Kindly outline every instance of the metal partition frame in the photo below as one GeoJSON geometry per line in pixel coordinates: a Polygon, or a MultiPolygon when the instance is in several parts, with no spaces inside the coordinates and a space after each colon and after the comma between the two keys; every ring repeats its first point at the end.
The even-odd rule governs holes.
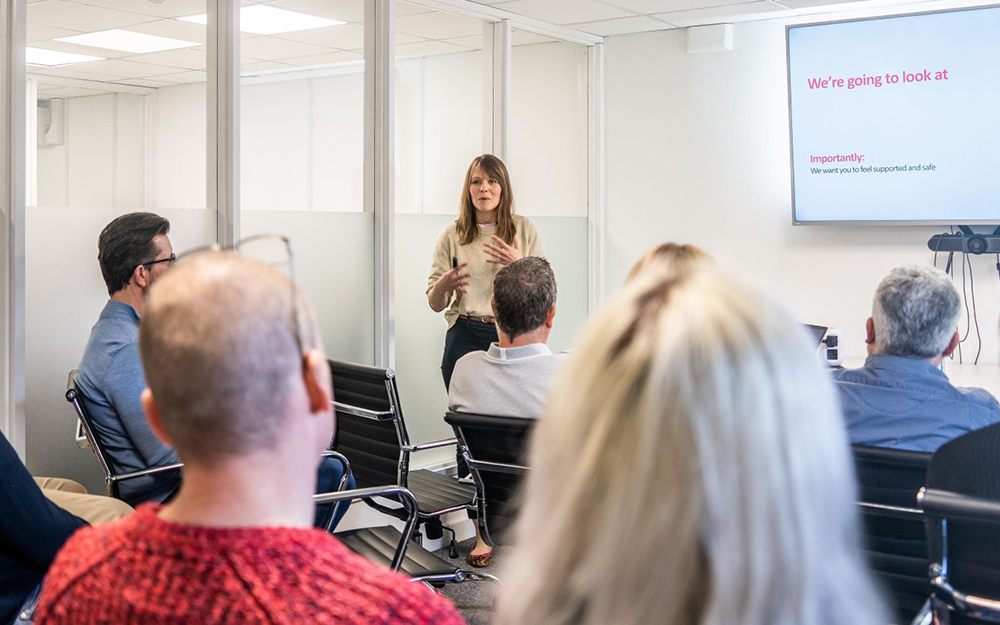
{"type": "Polygon", "coordinates": [[[26,111],[25,76],[26,0],[0,0],[0,129],[0,425],[14,448],[23,458],[25,449],[25,368],[25,191],[26,111]]]}
{"type": "Polygon", "coordinates": [[[240,121],[239,113],[240,67],[240,53],[239,0],[207,0],[207,128],[207,185],[206,207],[217,212],[217,242],[224,246],[234,245],[240,235],[239,157],[240,121]]]}

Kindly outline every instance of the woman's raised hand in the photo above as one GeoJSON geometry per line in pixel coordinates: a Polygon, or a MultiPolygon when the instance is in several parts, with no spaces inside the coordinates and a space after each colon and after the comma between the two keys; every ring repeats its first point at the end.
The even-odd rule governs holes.
{"type": "Polygon", "coordinates": [[[488,242],[484,244],[484,251],[490,257],[486,262],[496,264],[505,265],[524,257],[520,249],[516,238],[514,237],[513,246],[509,245],[496,235],[492,235],[491,238],[495,243],[488,242]]]}
{"type": "Polygon", "coordinates": [[[446,272],[440,277],[435,285],[436,289],[443,293],[450,293],[455,290],[457,290],[462,293],[468,293],[466,288],[470,283],[471,273],[461,273],[468,267],[468,263],[461,263],[454,268],[446,272]]]}

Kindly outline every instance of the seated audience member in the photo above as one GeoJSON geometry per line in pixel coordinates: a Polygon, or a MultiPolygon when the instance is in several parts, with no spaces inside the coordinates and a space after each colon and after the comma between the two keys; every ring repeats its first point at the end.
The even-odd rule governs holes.
{"type": "Polygon", "coordinates": [[[1000,404],[983,389],[954,387],[939,367],[944,358],[952,354],[960,341],[956,326],[960,313],[959,295],[947,273],[934,268],[911,265],[894,269],[878,286],[874,298],[872,315],[867,321],[868,357],[863,368],[838,370],[834,374],[851,443],[916,451],[932,452],[944,443],[964,433],[1000,421],[1000,404]]]}
{"type": "Polygon", "coordinates": [[[140,333],[141,352],[149,386],[141,399],[153,430],[175,447],[185,466],[181,490],[167,505],[145,504],[124,521],[79,532],[64,547],[46,578],[37,620],[40,625],[138,623],[204,624],[225,623],[460,624],[463,620],[449,603],[428,588],[356,556],[331,535],[312,527],[318,460],[334,434],[331,376],[310,304],[300,292],[293,297],[289,279],[270,266],[231,252],[207,252],[185,259],[156,285],[150,296],[140,333]]]}
{"type": "Polygon", "coordinates": [[[74,489],[82,492],[67,492],[74,482],[52,478],[33,479],[6,438],[0,434],[0,623],[5,625],[12,622],[22,606],[40,583],[56,554],[73,532],[89,523],[95,524],[118,519],[133,511],[128,505],[112,498],[90,495],[79,485],[74,489]],[[64,490],[39,489],[38,482],[64,490]]]}
{"type": "Polygon", "coordinates": [[[557,291],[555,276],[548,261],[539,257],[525,257],[504,266],[494,278],[492,305],[497,327],[499,341],[490,345],[489,350],[471,352],[457,360],[449,389],[449,409],[456,411],[504,416],[537,417],[542,413],[553,377],[568,355],[552,353],[546,343],[553,326],[557,291]]]}
{"type": "MultiPolygon", "coordinates": [[[[126,473],[180,462],[176,453],[152,433],[143,413],[140,397],[146,385],[138,347],[139,327],[149,289],[167,270],[175,258],[168,235],[170,227],[168,220],[150,213],[132,213],[118,217],[104,228],[98,241],[98,260],[110,297],[92,331],[81,362],[76,380],[83,404],[93,423],[94,434],[100,440],[116,472],[126,473]]],[[[163,501],[176,491],[179,484],[179,471],[170,471],[155,475],[125,481],[120,484],[120,496],[133,505],[145,501],[163,501]]]]}
{"type": "Polygon", "coordinates": [[[833,388],[804,330],[786,311],[761,294],[709,268],[628,284],[590,324],[554,387],[545,415],[538,421],[531,445],[525,499],[517,527],[518,543],[504,576],[495,623],[500,625],[709,624],[744,625],[874,625],[888,622],[883,601],[863,560],[851,459],[833,388]]]}
{"type": "Polygon", "coordinates": [[[701,263],[712,263],[712,257],[699,247],[689,244],[679,244],[671,242],[666,242],[652,248],[648,251],[634,264],[627,277],[626,282],[632,281],[639,275],[648,271],[665,272],[676,272],[689,270],[701,263]]]}
{"type": "MultiPolygon", "coordinates": [[[[110,298],[93,329],[84,354],[76,381],[85,407],[93,422],[94,433],[103,444],[110,461],[118,472],[124,473],[181,462],[174,450],[153,433],[143,413],[140,397],[146,383],[138,346],[139,326],[149,291],[176,259],[168,236],[170,225],[166,219],[150,213],[132,213],[118,217],[105,227],[100,236],[98,258],[110,298]]],[[[176,492],[180,484],[180,471],[168,471],[163,473],[120,482],[120,497],[134,505],[145,501],[164,502],[176,492]]],[[[342,464],[329,459],[321,464],[319,470],[319,486],[321,493],[335,490],[343,474],[342,464]]],[[[317,507],[316,524],[322,523],[329,507],[317,507]]],[[[347,509],[346,505],[340,507],[334,525],[338,522],[347,509]]]]}
{"type": "MultiPolygon", "coordinates": [[[[489,350],[470,352],[456,362],[449,389],[449,410],[502,416],[537,417],[542,414],[552,380],[568,354],[553,354],[546,344],[555,317],[557,288],[554,274],[548,261],[539,257],[524,257],[503,267],[494,278],[492,304],[499,341],[490,345],[489,350]]],[[[492,563],[492,547],[482,538],[478,524],[474,523],[477,540],[466,561],[474,567],[486,567],[492,563]]],[[[457,459],[460,475],[469,473],[463,457],[457,459]]],[[[476,518],[476,512],[470,512],[470,517],[476,518]]]]}

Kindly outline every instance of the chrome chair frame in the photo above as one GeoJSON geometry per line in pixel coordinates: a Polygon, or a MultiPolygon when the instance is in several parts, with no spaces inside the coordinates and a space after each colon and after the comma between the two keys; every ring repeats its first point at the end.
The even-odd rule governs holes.
{"type": "Polygon", "coordinates": [[[951,584],[948,541],[948,520],[961,520],[1000,527],[1000,502],[969,497],[947,491],[932,489],[923,489],[918,496],[918,501],[927,519],[930,559],[929,575],[933,593],[931,604],[935,622],[946,624],[951,622],[950,615],[954,613],[987,622],[1000,623],[1000,600],[975,596],[957,589],[951,584]]]}
{"type": "Polygon", "coordinates": [[[115,474],[103,451],[102,447],[97,441],[92,429],[89,417],[82,405],[79,392],[74,381],[79,370],[73,369],[69,373],[65,395],[66,400],[73,405],[85,437],[91,449],[94,453],[105,476],[106,487],[108,495],[115,498],[121,499],[119,492],[119,483],[129,480],[184,468],[182,463],[177,463],[121,474],[115,474]]]}

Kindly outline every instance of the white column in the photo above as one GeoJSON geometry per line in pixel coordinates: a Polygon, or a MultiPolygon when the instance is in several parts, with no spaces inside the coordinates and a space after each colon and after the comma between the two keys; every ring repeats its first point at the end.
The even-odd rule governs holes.
{"type": "Polygon", "coordinates": [[[207,208],[217,212],[217,242],[222,245],[233,245],[240,237],[239,168],[239,119],[240,57],[239,0],[208,0],[207,67],[207,208]]]}
{"type": "Polygon", "coordinates": [[[25,446],[25,375],[24,371],[25,351],[25,149],[26,142],[25,89],[25,60],[26,0],[0,0],[0,114],[0,425],[10,442],[23,459],[25,446]]]}
{"type": "Polygon", "coordinates": [[[497,156],[506,161],[509,153],[509,121],[511,82],[511,24],[507,18],[496,22],[484,24],[484,86],[486,91],[484,101],[484,150],[497,156]]]}
{"type": "Polygon", "coordinates": [[[589,249],[588,260],[588,313],[593,316],[604,300],[606,223],[605,218],[605,153],[604,44],[598,43],[590,46],[588,55],[589,69],[588,91],[589,95],[588,112],[589,135],[588,142],[588,242],[589,249]]]}
{"type": "Polygon", "coordinates": [[[393,368],[395,359],[394,270],[394,147],[394,0],[365,0],[365,129],[364,202],[365,210],[374,213],[375,354],[374,361],[376,366],[393,368]]]}

